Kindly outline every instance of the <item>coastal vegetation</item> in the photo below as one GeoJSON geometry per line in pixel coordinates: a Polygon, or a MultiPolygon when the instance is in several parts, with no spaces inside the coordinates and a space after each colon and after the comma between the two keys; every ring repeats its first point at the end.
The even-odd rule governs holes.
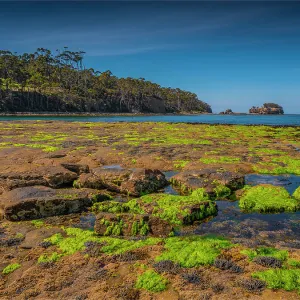
{"type": "Polygon", "coordinates": [[[5,50],[0,50],[0,112],[91,112],[95,113],[104,112],[110,113],[135,112],[171,113],[180,112],[211,112],[210,105],[198,99],[197,95],[191,92],[182,90],[178,88],[162,87],[158,84],[141,78],[137,79],[129,77],[125,78],[115,77],[110,70],[100,71],[85,67],[84,60],[85,51],[71,51],[66,47],[62,50],[58,50],[54,53],[44,48],[39,48],[33,53],[18,54],[5,50]]]}

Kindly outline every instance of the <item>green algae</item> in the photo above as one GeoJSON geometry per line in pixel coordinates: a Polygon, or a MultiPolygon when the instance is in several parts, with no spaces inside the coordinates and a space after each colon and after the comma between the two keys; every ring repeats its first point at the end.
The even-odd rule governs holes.
{"type": "Polygon", "coordinates": [[[240,162],[241,160],[241,159],[237,157],[221,156],[217,156],[219,157],[214,157],[208,158],[210,157],[205,158],[205,157],[200,159],[200,161],[206,164],[222,163],[226,163],[230,164],[231,163],[240,162]]]}
{"type": "Polygon", "coordinates": [[[85,243],[91,241],[96,242],[102,245],[101,252],[108,254],[119,254],[146,246],[153,245],[160,243],[163,240],[159,238],[148,238],[143,240],[135,241],[131,241],[119,238],[107,237],[98,237],[94,231],[88,230],[84,230],[77,228],[66,228],[65,231],[67,236],[65,238],[60,234],[56,234],[49,238],[44,241],[49,241],[58,248],[63,256],[67,255],[71,255],[77,252],[85,249],[85,243]]]}
{"type": "Polygon", "coordinates": [[[31,224],[37,228],[40,228],[44,226],[45,225],[43,221],[41,220],[33,220],[32,219],[31,224]]]}
{"type": "Polygon", "coordinates": [[[133,236],[138,235],[146,236],[148,234],[150,229],[148,224],[142,220],[140,221],[134,221],[132,225],[131,233],[133,236]]]}
{"type": "Polygon", "coordinates": [[[258,272],[253,273],[252,276],[261,280],[265,281],[267,284],[268,288],[273,289],[283,289],[287,291],[297,290],[300,294],[300,269],[269,269],[269,270],[258,272]]]}
{"type": "Polygon", "coordinates": [[[293,196],[295,199],[300,200],[300,186],[294,191],[293,196]]]}
{"type": "Polygon", "coordinates": [[[58,254],[57,252],[54,252],[49,255],[50,254],[42,254],[38,259],[38,263],[53,263],[57,261],[61,256],[62,258],[62,254],[58,254]]]}
{"type": "Polygon", "coordinates": [[[298,260],[292,259],[288,259],[287,262],[289,266],[297,268],[300,268],[300,261],[298,260]]]}
{"type": "Polygon", "coordinates": [[[149,205],[153,206],[152,215],[156,216],[174,225],[181,225],[190,224],[197,220],[202,220],[210,216],[213,216],[217,214],[217,208],[214,202],[210,201],[208,195],[204,189],[198,189],[188,196],[183,196],[163,194],[154,194],[142,196],[138,199],[133,199],[125,203],[113,201],[102,202],[93,204],[92,210],[96,212],[122,213],[145,214],[149,205]],[[195,209],[192,211],[188,210],[192,205],[195,209]]]}
{"type": "Polygon", "coordinates": [[[153,293],[164,291],[168,282],[164,277],[152,270],[147,270],[147,271],[140,275],[138,277],[135,287],[139,289],[144,289],[151,292],[155,292],[153,293]]]}
{"type": "Polygon", "coordinates": [[[216,199],[225,199],[230,197],[231,193],[231,189],[223,185],[219,184],[214,188],[214,191],[216,195],[216,199]]]}
{"type": "Polygon", "coordinates": [[[258,248],[254,250],[252,249],[246,249],[241,251],[242,254],[247,255],[250,261],[252,261],[255,257],[260,256],[262,256],[273,257],[283,261],[287,259],[288,257],[288,251],[286,250],[280,250],[275,248],[269,247],[258,247],[258,248]]]}
{"type": "Polygon", "coordinates": [[[214,203],[210,201],[208,196],[203,189],[198,189],[188,196],[182,196],[163,194],[153,194],[144,196],[140,198],[139,206],[143,211],[143,206],[147,206],[151,203],[154,207],[152,214],[172,224],[177,225],[191,224],[193,221],[205,219],[206,217],[215,215],[217,213],[217,209],[214,203]],[[188,206],[194,206],[198,206],[198,210],[190,211],[188,206]],[[208,205],[204,204],[208,203],[208,205]]]}
{"type": "Polygon", "coordinates": [[[2,273],[5,275],[7,275],[13,272],[21,267],[21,265],[17,263],[12,263],[14,264],[10,264],[3,269],[2,273]]]}
{"type": "Polygon", "coordinates": [[[221,253],[222,249],[228,249],[234,246],[227,239],[210,235],[205,236],[177,237],[172,237],[165,239],[165,250],[160,256],[156,257],[156,261],[169,260],[179,264],[183,267],[189,267],[187,268],[196,267],[202,265],[212,265],[214,261],[221,253]]]}
{"type": "Polygon", "coordinates": [[[281,212],[285,211],[290,212],[294,212],[299,208],[300,202],[290,196],[288,192],[285,188],[267,184],[265,185],[260,185],[256,186],[246,189],[239,202],[239,205],[242,210],[249,211],[254,211],[264,213],[281,212]]]}

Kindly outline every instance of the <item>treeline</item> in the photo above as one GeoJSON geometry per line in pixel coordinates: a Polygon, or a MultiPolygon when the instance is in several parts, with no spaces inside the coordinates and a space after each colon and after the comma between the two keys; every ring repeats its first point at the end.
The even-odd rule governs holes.
{"type": "Polygon", "coordinates": [[[21,55],[8,51],[0,50],[0,111],[5,112],[130,112],[153,112],[157,113],[172,112],[211,112],[210,106],[206,103],[199,100],[196,94],[176,88],[166,88],[141,78],[137,79],[131,78],[118,78],[109,71],[101,72],[97,71],[92,68],[86,68],[83,61],[85,52],[70,51],[66,46],[62,51],[57,50],[54,55],[49,49],[39,48],[33,53],[25,53],[21,55]]]}

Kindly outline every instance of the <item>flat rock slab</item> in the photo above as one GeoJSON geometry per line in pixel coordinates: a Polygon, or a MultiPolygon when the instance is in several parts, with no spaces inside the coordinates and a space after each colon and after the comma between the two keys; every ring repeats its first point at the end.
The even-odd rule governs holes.
{"type": "Polygon", "coordinates": [[[63,234],[64,232],[62,229],[58,228],[40,228],[31,231],[27,233],[24,240],[21,244],[20,247],[25,249],[29,249],[37,247],[44,239],[48,238],[53,235],[59,233],[63,234]]]}
{"type": "Polygon", "coordinates": [[[85,174],[81,174],[78,180],[76,181],[74,186],[80,188],[107,189],[115,192],[129,194],[133,196],[138,196],[150,193],[155,192],[162,188],[168,184],[164,174],[158,170],[142,169],[129,170],[121,169],[109,169],[95,168],[97,169],[92,169],[90,173],[85,174]]]}
{"type": "Polygon", "coordinates": [[[63,187],[68,185],[72,185],[73,181],[78,178],[77,174],[61,166],[47,166],[43,167],[38,167],[34,170],[25,172],[23,171],[19,172],[15,171],[15,172],[4,173],[0,174],[0,193],[6,191],[12,190],[16,188],[31,186],[40,185],[48,186],[54,188],[58,188],[63,187]]]}
{"type": "Polygon", "coordinates": [[[35,186],[31,187],[18,188],[3,194],[1,198],[0,207],[3,211],[5,218],[11,221],[16,221],[36,219],[52,216],[81,212],[93,204],[93,201],[98,199],[97,191],[86,189],[79,190],[75,189],[62,189],[58,190],[43,186],[35,186]]]}
{"type": "Polygon", "coordinates": [[[142,214],[139,215],[127,213],[118,214],[108,213],[103,212],[97,215],[95,224],[94,229],[97,234],[107,236],[111,235],[124,236],[145,236],[149,235],[159,237],[165,237],[173,232],[173,228],[168,222],[163,220],[158,217],[150,215],[142,214]]]}
{"type": "Polygon", "coordinates": [[[204,188],[207,193],[211,195],[215,195],[215,190],[216,186],[220,184],[225,186],[234,191],[239,189],[243,187],[245,183],[245,177],[243,174],[225,171],[219,169],[209,168],[205,169],[193,171],[187,171],[181,172],[172,177],[171,177],[170,181],[176,186],[180,187],[182,191],[188,190],[192,191],[200,188],[204,188]]]}

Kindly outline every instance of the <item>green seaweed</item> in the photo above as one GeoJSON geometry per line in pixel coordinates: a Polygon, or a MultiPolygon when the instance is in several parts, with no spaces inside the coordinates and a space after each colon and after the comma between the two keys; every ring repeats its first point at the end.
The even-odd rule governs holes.
{"type": "Polygon", "coordinates": [[[135,287],[139,289],[143,289],[147,290],[151,292],[160,292],[165,290],[168,282],[165,278],[154,271],[152,270],[147,270],[147,271],[140,275],[138,277],[135,287]]]}
{"type": "Polygon", "coordinates": [[[273,289],[283,289],[287,291],[297,290],[300,294],[300,269],[269,269],[269,270],[258,272],[253,273],[252,276],[261,280],[265,281],[267,284],[268,288],[273,289]]]}
{"type": "Polygon", "coordinates": [[[290,196],[288,192],[285,188],[271,185],[259,185],[247,189],[240,199],[239,204],[240,208],[246,211],[255,211],[263,213],[277,212],[281,212],[285,211],[292,212],[296,211],[299,207],[300,203],[298,200],[294,199],[290,196]]]}
{"type": "Polygon", "coordinates": [[[258,247],[258,248],[254,250],[250,249],[246,249],[241,251],[241,253],[248,256],[249,260],[251,260],[252,261],[255,257],[260,256],[264,256],[273,257],[283,261],[287,259],[288,255],[288,251],[286,250],[280,250],[275,248],[269,247],[258,247]]]}
{"type": "Polygon", "coordinates": [[[149,245],[155,245],[163,240],[159,238],[148,238],[143,240],[135,241],[129,241],[124,239],[111,237],[98,237],[93,231],[89,230],[84,230],[77,228],[66,228],[65,231],[68,236],[64,238],[61,234],[56,234],[45,240],[50,242],[54,245],[56,245],[63,255],[71,255],[77,252],[85,249],[85,243],[89,241],[97,242],[105,245],[101,249],[102,252],[109,254],[120,254],[129,251],[137,249],[149,245]]]}
{"type": "Polygon", "coordinates": [[[58,252],[53,252],[51,255],[47,254],[42,254],[38,259],[38,263],[48,263],[55,262],[63,255],[61,254],[56,253],[58,252]]]}
{"type": "Polygon", "coordinates": [[[211,265],[221,252],[222,249],[228,249],[234,246],[227,239],[210,235],[205,236],[201,236],[183,237],[170,237],[165,240],[165,250],[160,256],[156,257],[156,261],[169,260],[179,264],[183,267],[189,267],[187,268],[196,267],[202,265],[211,265]]]}
{"type": "Polygon", "coordinates": [[[294,191],[293,196],[295,199],[300,200],[300,186],[294,191]]]}
{"type": "Polygon", "coordinates": [[[2,273],[5,275],[7,275],[13,272],[21,267],[21,265],[17,263],[12,263],[14,264],[10,264],[3,269],[2,273]]]}

